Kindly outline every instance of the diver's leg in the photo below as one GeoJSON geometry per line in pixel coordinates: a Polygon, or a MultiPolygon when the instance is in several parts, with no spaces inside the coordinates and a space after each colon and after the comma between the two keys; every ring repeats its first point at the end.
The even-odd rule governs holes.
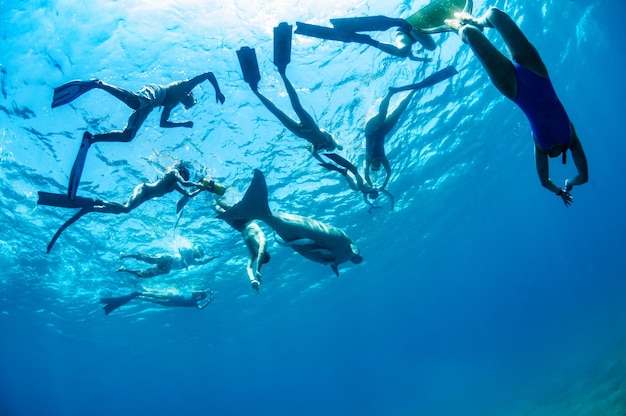
{"type": "Polygon", "coordinates": [[[293,108],[299,118],[303,128],[307,130],[316,131],[320,129],[317,124],[313,118],[305,111],[300,102],[299,98],[295,89],[288,79],[284,73],[280,73],[282,78],[293,108]]]}
{"type": "Polygon", "coordinates": [[[126,205],[117,202],[103,201],[102,204],[94,207],[94,212],[118,214],[131,212],[126,205]]]}
{"type": "Polygon", "coordinates": [[[276,116],[281,123],[290,131],[300,137],[301,131],[300,133],[301,128],[299,124],[288,116],[281,110],[273,104],[270,100],[265,97],[257,90],[253,90],[253,91],[269,111],[276,116]]]}
{"type": "Polygon", "coordinates": [[[95,87],[105,91],[112,95],[121,101],[125,104],[132,109],[137,110],[140,106],[140,101],[136,94],[134,93],[101,81],[99,81],[95,87]]]}
{"type": "Polygon", "coordinates": [[[417,90],[412,90],[399,104],[394,110],[394,111],[385,118],[384,123],[382,127],[385,135],[394,128],[403,112],[405,111],[414,95],[417,90]]]}
{"type": "Polygon", "coordinates": [[[487,39],[479,28],[470,24],[464,25],[458,20],[446,20],[447,24],[454,29],[458,30],[458,33],[462,40],[470,46],[481,63],[487,72],[492,82],[501,93],[510,99],[514,99],[517,95],[517,83],[514,66],[510,60],[504,55],[487,39]]]}
{"type": "Polygon", "coordinates": [[[124,266],[120,266],[116,271],[117,272],[123,272],[131,274],[137,277],[141,277],[142,270],[136,271],[138,270],[128,269],[124,266]]]}
{"type": "Polygon", "coordinates": [[[387,114],[391,98],[394,94],[393,92],[389,91],[385,97],[384,97],[379,106],[379,110],[377,114],[367,121],[364,132],[365,136],[370,136],[379,130],[383,128],[387,114]]]}
{"type": "Polygon", "coordinates": [[[130,142],[135,137],[138,130],[152,110],[152,107],[146,107],[141,109],[133,111],[125,128],[123,131],[114,131],[101,134],[96,134],[92,136],[91,143],[102,142],[130,142]]]}
{"type": "Polygon", "coordinates": [[[498,8],[490,7],[480,20],[487,22],[500,33],[513,59],[520,64],[530,69],[534,72],[541,76],[547,77],[547,70],[538,52],[510,16],[498,8]]]}
{"type": "Polygon", "coordinates": [[[155,265],[163,262],[163,259],[161,255],[151,255],[138,253],[136,254],[128,254],[123,257],[126,258],[132,258],[136,260],[155,265]]]}

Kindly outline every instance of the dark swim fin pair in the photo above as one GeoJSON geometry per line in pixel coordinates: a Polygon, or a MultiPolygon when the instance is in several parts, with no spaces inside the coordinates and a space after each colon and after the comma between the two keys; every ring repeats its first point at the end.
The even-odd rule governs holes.
{"type": "Polygon", "coordinates": [[[417,90],[425,88],[432,86],[453,76],[459,73],[453,66],[449,66],[429,76],[420,82],[399,87],[390,87],[389,91],[393,93],[404,91],[413,90],[417,90]]]}
{"type": "MultiPolygon", "coordinates": [[[[291,54],[292,32],[292,26],[283,21],[278,26],[274,28],[274,62],[280,73],[284,73],[288,64],[290,63],[291,54]]],[[[245,83],[246,81],[255,92],[258,88],[258,84],[261,78],[255,49],[245,46],[236,51],[245,83]]]]}
{"type": "Polygon", "coordinates": [[[51,107],[55,108],[59,106],[67,104],[94,88],[98,85],[96,80],[87,81],[73,80],[54,89],[53,99],[51,107]]]}
{"type": "Polygon", "coordinates": [[[128,303],[141,295],[141,292],[134,292],[125,296],[106,298],[101,298],[100,303],[104,304],[103,308],[106,316],[107,315],[122,306],[128,303]]]}
{"type": "Polygon", "coordinates": [[[69,199],[74,200],[76,197],[76,195],[84,167],[85,162],[89,148],[91,144],[92,134],[88,132],[85,132],[76,158],[71,171],[69,180],[68,189],[68,195],[69,199]]]}

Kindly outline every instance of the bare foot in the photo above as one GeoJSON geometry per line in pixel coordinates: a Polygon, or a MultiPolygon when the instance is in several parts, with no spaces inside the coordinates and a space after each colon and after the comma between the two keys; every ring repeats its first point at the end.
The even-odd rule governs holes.
{"type": "Polygon", "coordinates": [[[455,18],[463,24],[469,24],[478,28],[482,30],[485,27],[491,27],[491,25],[486,21],[485,17],[476,18],[469,13],[465,12],[455,12],[454,14],[455,18]]]}
{"type": "Polygon", "coordinates": [[[446,25],[453,29],[453,30],[458,32],[459,30],[463,25],[463,23],[458,19],[445,19],[444,22],[446,25]]]}

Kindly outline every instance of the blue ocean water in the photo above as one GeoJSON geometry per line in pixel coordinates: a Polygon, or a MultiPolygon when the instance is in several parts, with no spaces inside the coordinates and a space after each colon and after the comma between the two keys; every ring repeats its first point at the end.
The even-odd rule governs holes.
{"type": "MultiPolygon", "coordinates": [[[[159,415],[188,413],[226,415],[626,415],[626,272],[622,183],[625,146],[622,126],[624,26],[612,23],[625,9],[623,1],[474,1],[477,15],[493,4],[509,12],[541,53],[587,153],[590,183],[574,189],[575,204],[568,208],[538,184],[528,123],[516,106],[500,96],[467,46],[452,34],[435,35],[438,47],[427,64],[389,57],[370,47],[294,36],[289,76],[307,110],[344,145],[343,154],[362,167],[364,155],[363,127],[390,86],[414,82],[451,63],[460,71],[456,77],[418,94],[386,144],[394,171],[388,188],[396,196],[396,208],[369,211],[359,195],[349,190],[341,177],[322,170],[306,149],[306,142],[290,134],[261,104],[243,81],[234,50],[246,45],[255,46],[262,76],[260,91],[289,112],[289,101],[272,61],[272,28],[282,21],[324,24],[332,17],[372,15],[407,16],[426,2],[307,1],[229,2],[204,1],[0,1],[0,168],[2,195],[0,243],[0,415],[159,415]],[[252,292],[245,273],[246,249],[239,235],[215,217],[212,196],[203,194],[188,204],[176,229],[175,195],[151,201],[124,216],[89,214],[67,230],[48,255],[45,248],[54,231],[71,215],[69,210],[37,206],[37,190],[65,193],[71,166],[84,131],[101,132],[123,127],[130,110],[104,92],[92,91],[68,106],[50,109],[53,88],[73,79],[98,78],[134,91],[151,82],[164,84],[213,70],[227,99],[218,105],[208,82],[193,89],[199,104],[189,110],[176,109],[174,120],[194,120],[193,129],[161,129],[154,110],[131,143],[100,143],[91,148],[79,194],[123,202],[137,184],[157,179],[177,159],[191,162],[196,180],[207,174],[229,187],[225,198],[232,204],[242,197],[256,167],[266,174],[273,210],[310,216],[342,228],[357,242],[366,261],[340,268],[340,276],[276,243],[270,233],[272,261],[264,266],[261,294],[252,292]],[[170,252],[192,242],[221,257],[210,263],[146,281],[117,272],[120,251],[170,252]],[[164,308],[137,300],[105,317],[98,299],[144,289],[189,290],[209,287],[217,296],[206,309],[164,308]]],[[[574,172],[572,162],[564,167],[552,161],[552,177],[559,185],[574,172]]],[[[503,48],[496,33],[487,36],[503,48]]]]}

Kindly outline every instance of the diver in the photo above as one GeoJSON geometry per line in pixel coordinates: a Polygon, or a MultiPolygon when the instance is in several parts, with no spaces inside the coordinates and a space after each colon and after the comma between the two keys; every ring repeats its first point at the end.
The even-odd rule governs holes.
{"type": "Polygon", "coordinates": [[[204,250],[199,244],[191,248],[187,247],[182,247],[178,249],[178,255],[158,254],[154,255],[139,253],[120,253],[120,259],[130,258],[153,265],[154,267],[136,270],[127,268],[122,265],[115,271],[129,273],[141,278],[149,278],[170,273],[171,270],[187,269],[189,266],[206,264],[219,257],[217,256],[205,256],[204,250]]]}
{"type": "Polygon", "coordinates": [[[356,166],[346,159],[339,155],[332,153],[326,153],[323,155],[340,166],[336,166],[331,163],[323,162],[318,164],[330,171],[335,171],[341,174],[345,179],[351,189],[362,193],[364,202],[371,207],[367,210],[371,213],[373,209],[382,208],[379,206],[374,204],[372,201],[377,199],[381,193],[387,196],[390,200],[391,205],[390,210],[394,210],[394,198],[391,193],[384,189],[379,190],[364,181],[362,176],[360,175],[356,166]]]}
{"type": "Polygon", "coordinates": [[[382,16],[373,16],[330,19],[333,28],[298,22],[294,33],[324,39],[345,42],[353,42],[372,46],[390,55],[402,58],[408,58],[415,61],[429,61],[431,59],[417,56],[412,52],[413,45],[418,44],[422,46],[418,52],[425,50],[431,51],[436,49],[436,45],[431,35],[451,30],[444,23],[445,17],[452,17],[454,12],[463,10],[471,12],[473,5],[471,0],[434,0],[426,5],[410,16],[405,19],[382,16]],[[358,32],[386,31],[394,27],[397,28],[394,43],[379,42],[368,35],[358,32]]]}
{"type": "Polygon", "coordinates": [[[262,221],[270,227],[281,240],[277,239],[277,243],[288,246],[306,258],[319,263],[329,265],[338,277],[338,265],[345,262],[350,261],[355,264],[361,263],[363,259],[356,244],[341,229],[314,219],[292,214],[271,212],[268,203],[268,192],[266,182],[262,173],[255,169],[253,179],[242,200],[217,217],[229,221],[254,219],[262,221]]]}
{"type": "Polygon", "coordinates": [[[567,207],[574,201],[570,193],[574,186],[585,184],[588,180],[588,169],[586,157],[576,132],[562,104],[555,93],[546,68],[538,52],[511,18],[504,12],[492,6],[482,17],[476,18],[467,13],[456,13],[454,19],[447,19],[446,23],[459,34],[462,40],[470,46],[486,70],[495,87],[505,96],[517,104],[526,115],[530,123],[535,145],[535,157],[537,173],[543,187],[557,195],[567,207]],[[548,157],[553,158],[561,155],[563,164],[566,164],[566,153],[567,149],[571,151],[578,175],[566,180],[564,188],[560,188],[550,179],[548,157]],[[501,53],[483,34],[483,28],[494,28],[500,33],[512,57],[512,61],[501,53]]]}
{"type": "Polygon", "coordinates": [[[318,157],[317,153],[321,150],[330,151],[343,148],[332,135],[319,127],[311,115],[305,111],[299,100],[297,92],[285,75],[287,65],[290,61],[290,56],[292,36],[292,27],[284,22],[274,29],[274,62],[283,81],[293,109],[299,118],[299,122],[292,119],[258,91],[258,84],[261,79],[258,66],[255,49],[243,46],[237,53],[244,78],[254,93],[271,113],[275,115],[282,124],[295,135],[306,140],[311,143],[314,157],[318,157]]]}
{"type": "Polygon", "coordinates": [[[370,170],[375,172],[379,171],[382,165],[385,171],[385,178],[383,183],[375,189],[381,191],[385,190],[391,175],[391,167],[384,149],[384,145],[387,134],[394,128],[416,92],[421,89],[432,86],[458,73],[453,66],[449,66],[431,75],[422,81],[417,83],[401,87],[391,87],[386,95],[381,102],[378,112],[375,116],[368,120],[365,127],[366,150],[365,159],[365,169],[364,176],[366,181],[370,186],[374,186],[370,176],[370,170]],[[389,107],[390,101],[393,95],[402,91],[410,91],[409,95],[402,99],[396,108],[389,115],[389,107]]]}
{"type": "Polygon", "coordinates": [[[163,177],[152,183],[143,183],[136,186],[132,194],[127,201],[123,203],[83,197],[77,197],[72,201],[66,195],[43,192],[39,192],[38,204],[66,208],[81,208],[78,212],[61,226],[48,245],[47,252],[49,252],[56,240],[64,230],[87,213],[93,212],[119,214],[128,213],[150,199],[161,197],[171,192],[176,191],[183,195],[183,198],[192,198],[202,191],[223,195],[225,188],[221,185],[212,181],[190,182],[190,172],[182,162],[167,169],[163,177]],[[196,188],[191,192],[181,186],[196,188]]]}
{"type": "MultiPolygon", "coordinates": [[[[235,219],[223,218],[231,227],[240,232],[249,253],[246,270],[252,288],[255,292],[259,293],[263,279],[261,273],[261,267],[270,261],[270,256],[267,245],[267,240],[263,231],[256,221],[249,219],[235,219]]],[[[218,199],[215,209],[221,214],[232,208],[223,201],[218,199]]]]}
{"type": "Polygon", "coordinates": [[[171,112],[178,104],[182,104],[186,110],[197,104],[191,89],[207,79],[214,87],[216,94],[216,102],[224,103],[225,98],[220,89],[215,76],[212,72],[207,72],[190,79],[173,82],[167,85],[149,84],[136,93],[106,83],[98,79],[87,81],[71,81],[54,89],[52,108],[60,106],[71,102],[83,94],[95,88],[105,91],[121,101],[133,110],[126,127],[121,131],[115,131],[99,134],[84,133],[77,157],[72,167],[68,189],[68,196],[72,201],[75,197],[89,147],[94,143],[101,142],[129,142],[137,135],[138,130],[152,110],[156,107],[163,107],[160,120],[160,127],[166,128],[179,127],[193,128],[193,121],[173,122],[169,120],[171,112]]]}
{"type": "Polygon", "coordinates": [[[182,295],[163,292],[145,291],[137,291],[125,296],[102,298],[100,300],[106,315],[135,299],[138,299],[168,307],[194,307],[201,310],[205,308],[214,298],[214,292],[206,290],[192,292],[188,295],[182,295]]]}

